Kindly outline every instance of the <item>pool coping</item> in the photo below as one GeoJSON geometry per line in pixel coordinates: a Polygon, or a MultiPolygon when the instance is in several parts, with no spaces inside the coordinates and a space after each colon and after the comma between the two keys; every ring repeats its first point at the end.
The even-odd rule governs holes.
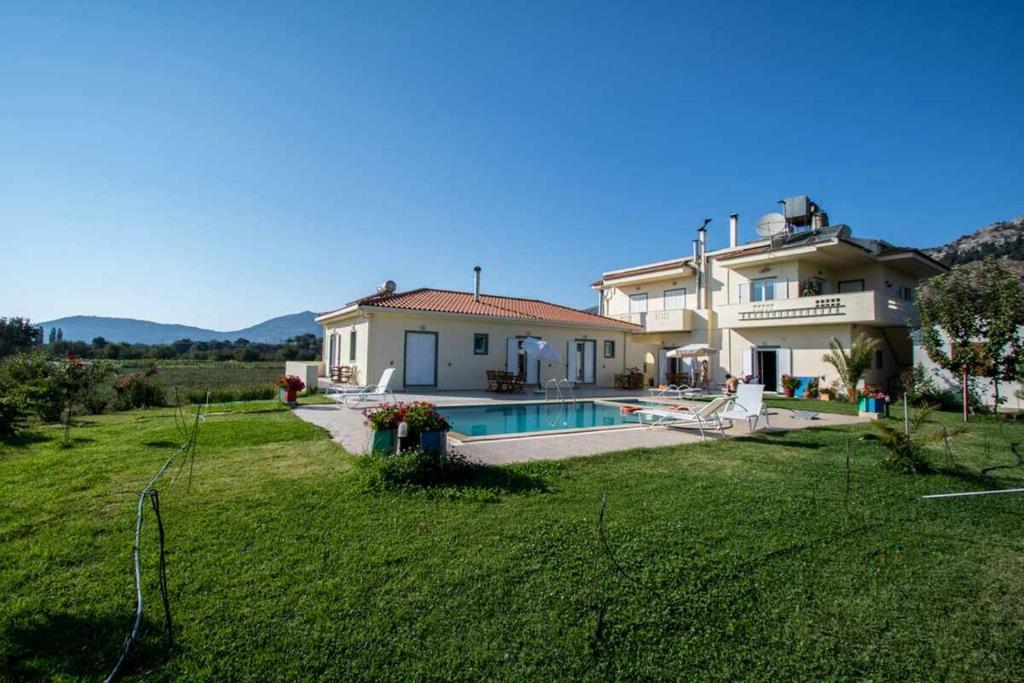
{"type": "MultiPolygon", "coordinates": [[[[587,427],[580,427],[522,432],[470,436],[454,431],[447,433],[450,440],[460,443],[468,443],[563,435],[626,429],[639,429],[650,425],[636,424],[619,424],[587,427]]],[[[575,403],[591,403],[618,406],[635,406],[635,403],[626,403],[625,401],[647,400],[668,405],[677,405],[678,401],[652,399],[633,396],[585,398],[577,399],[575,403]]],[[[509,406],[553,404],[568,402],[555,399],[547,400],[543,399],[531,401],[469,403],[437,407],[441,409],[452,408],[477,408],[481,407],[494,408],[509,406]]]]}

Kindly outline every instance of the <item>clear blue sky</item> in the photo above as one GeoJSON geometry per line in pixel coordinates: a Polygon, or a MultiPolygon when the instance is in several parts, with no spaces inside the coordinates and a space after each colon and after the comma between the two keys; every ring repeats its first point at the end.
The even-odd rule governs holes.
{"type": "Polygon", "coordinates": [[[116,315],[231,329],[284,313],[335,308],[390,277],[401,287],[471,288],[472,265],[482,265],[484,292],[539,297],[581,307],[597,301],[587,285],[604,270],[684,255],[701,219],[712,216],[711,245],[726,241],[728,213],[740,212],[743,238],[751,239],[754,221],[784,196],[806,192],[857,233],[912,246],[932,246],[995,220],[1024,214],[1024,10],[1021,3],[596,3],[370,2],[363,4],[203,3],[4,3],[0,10],[0,313],[42,320],[69,314],[116,315]]]}

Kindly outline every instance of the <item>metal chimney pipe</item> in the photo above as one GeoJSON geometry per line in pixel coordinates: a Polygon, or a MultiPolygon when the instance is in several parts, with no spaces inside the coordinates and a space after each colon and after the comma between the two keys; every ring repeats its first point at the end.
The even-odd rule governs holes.
{"type": "Polygon", "coordinates": [[[738,243],[738,213],[730,214],[729,233],[729,244],[730,248],[735,248],[738,243]]]}
{"type": "Polygon", "coordinates": [[[477,265],[474,268],[474,301],[479,303],[480,297],[480,279],[481,267],[477,265]]]}
{"type": "Polygon", "coordinates": [[[692,242],[692,259],[694,263],[694,267],[695,269],[699,268],[699,262],[698,258],[699,254],[699,240],[695,239],[692,242]]]}

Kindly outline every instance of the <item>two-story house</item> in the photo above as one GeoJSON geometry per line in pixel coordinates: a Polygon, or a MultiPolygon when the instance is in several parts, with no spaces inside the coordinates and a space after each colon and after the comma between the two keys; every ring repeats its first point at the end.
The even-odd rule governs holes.
{"type": "Polygon", "coordinates": [[[945,271],[946,267],[917,250],[895,247],[885,241],[855,237],[848,225],[827,226],[827,217],[803,196],[797,204],[807,209],[804,214],[785,216],[778,229],[756,241],[738,245],[738,216],[731,216],[729,247],[707,251],[705,228],[700,229],[691,256],[607,272],[591,286],[600,293],[600,314],[637,324],[644,330],[631,334],[627,364],[642,368],[650,383],[668,383],[675,373],[689,373],[692,360],[668,358],[668,351],[687,344],[700,344],[717,350],[708,357],[714,382],[723,382],[725,374],[756,377],[770,391],[777,390],[783,374],[824,378],[824,385],[836,379],[834,369],[822,362],[831,338],[835,337],[847,348],[861,332],[881,340],[866,381],[885,386],[913,361],[910,329],[917,324],[913,295],[919,281],[945,271]]]}

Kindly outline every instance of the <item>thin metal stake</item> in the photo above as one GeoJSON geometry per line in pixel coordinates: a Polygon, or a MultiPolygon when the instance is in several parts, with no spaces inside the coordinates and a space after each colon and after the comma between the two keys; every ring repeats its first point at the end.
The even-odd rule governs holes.
{"type": "Polygon", "coordinates": [[[907,392],[904,392],[903,400],[904,414],[904,420],[905,434],[909,439],[910,435],[909,411],[908,409],[908,397],[907,392]]]}
{"type": "Polygon", "coordinates": [[[174,635],[167,578],[165,543],[165,533],[161,515],[158,491],[154,488],[149,495],[157,522],[159,545],[159,585],[165,613],[165,625],[168,641],[168,646],[173,646],[174,640],[174,635]]]}

